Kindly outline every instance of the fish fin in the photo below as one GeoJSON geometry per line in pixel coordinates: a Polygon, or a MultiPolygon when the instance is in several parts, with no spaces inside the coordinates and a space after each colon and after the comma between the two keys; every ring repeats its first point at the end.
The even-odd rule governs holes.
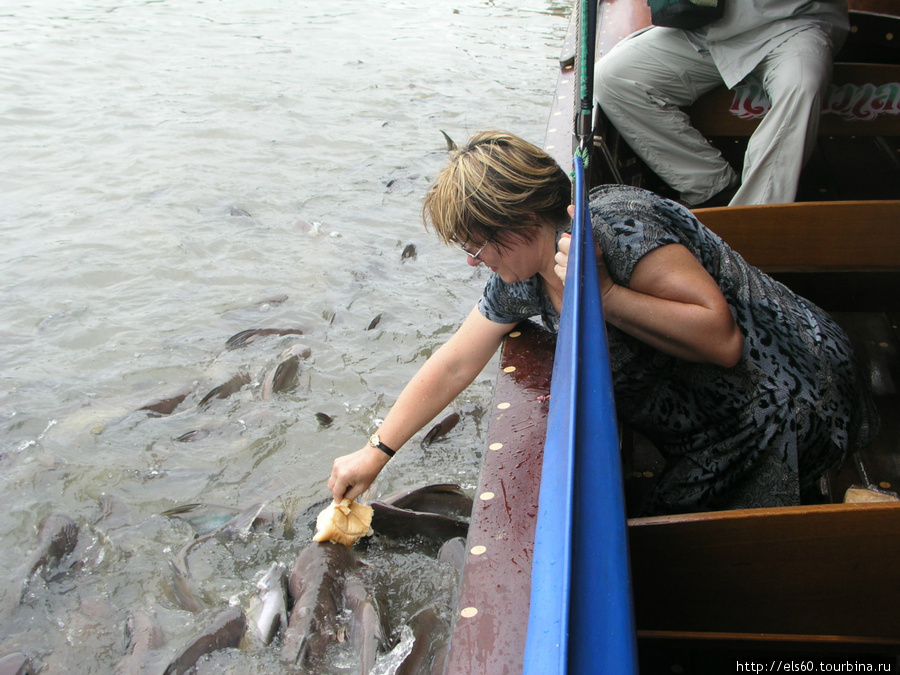
{"type": "Polygon", "coordinates": [[[446,142],[448,152],[454,152],[458,150],[457,144],[451,139],[447,133],[442,130],[439,130],[444,137],[446,142]]]}

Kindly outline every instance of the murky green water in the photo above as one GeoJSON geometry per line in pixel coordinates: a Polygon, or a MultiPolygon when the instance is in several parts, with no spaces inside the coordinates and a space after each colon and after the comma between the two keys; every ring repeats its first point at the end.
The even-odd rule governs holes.
{"type": "MultiPolygon", "coordinates": [[[[201,620],[172,601],[168,559],[194,536],[187,523],[157,514],[179,503],[202,502],[242,508],[260,500],[294,518],[328,495],[325,484],[333,458],[359,448],[410,376],[463,319],[479,295],[485,275],[422,229],[420,198],[447,156],[441,129],[460,140],[483,128],[502,127],[540,144],[570,3],[554,0],[429,2],[221,0],[131,2],[41,0],[0,9],[0,292],[0,475],[3,587],[0,591],[0,655],[21,649],[47,672],[112,673],[124,650],[123,624],[134,607],[154,611],[169,642],[192,632],[201,620]],[[68,513],[81,528],[79,569],[28,585],[20,606],[25,564],[37,546],[39,523],[51,512],[68,513]],[[311,348],[294,388],[262,401],[261,382],[284,348],[300,342],[311,348]],[[267,337],[235,350],[224,349],[230,335],[254,327],[300,328],[303,336],[267,337]],[[241,372],[251,383],[229,397],[198,407],[205,393],[241,372]],[[186,392],[186,400],[171,414],[154,418],[139,408],[186,392]],[[325,428],[315,413],[325,413],[335,421],[325,428]],[[410,243],[417,255],[400,257],[410,243]],[[105,517],[101,503],[116,505],[105,517]]],[[[474,490],[494,374],[490,367],[452,407],[464,416],[448,437],[425,449],[414,439],[381,476],[379,491],[450,481],[474,490]]],[[[193,578],[213,606],[244,597],[273,558],[289,565],[309,533],[276,528],[233,542],[210,541],[190,554],[193,578]]],[[[280,672],[277,655],[263,651],[230,656],[208,672],[280,672]]],[[[422,564],[424,591],[447,603],[446,571],[422,564]]]]}

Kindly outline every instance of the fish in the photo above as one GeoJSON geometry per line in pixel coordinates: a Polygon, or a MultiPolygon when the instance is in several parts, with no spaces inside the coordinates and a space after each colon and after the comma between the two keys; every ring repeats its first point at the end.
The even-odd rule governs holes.
{"type": "Polygon", "coordinates": [[[178,606],[187,611],[194,613],[199,613],[208,606],[191,575],[187,563],[186,552],[177,559],[169,558],[170,568],[173,576],[172,581],[172,588],[173,598],[178,606]]]}
{"type": "Polygon", "coordinates": [[[220,649],[239,647],[246,632],[246,619],[242,611],[236,607],[229,607],[216,615],[211,621],[207,629],[187,642],[165,669],[164,675],[181,675],[187,673],[193,669],[200,657],[220,649]]]}
{"type": "Polygon", "coordinates": [[[279,362],[274,368],[270,370],[263,382],[261,393],[261,399],[266,400],[271,398],[273,394],[289,389],[294,384],[299,368],[299,363],[300,357],[296,354],[279,362]]]}
{"type": "Polygon", "coordinates": [[[170,415],[186,398],[191,392],[187,391],[174,396],[151,403],[138,409],[142,411],[147,411],[151,417],[156,417],[170,415]]]}
{"type": "Polygon", "coordinates": [[[467,553],[466,546],[466,540],[461,537],[455,537],[444,542],[439,550],[438,559],[442,562],[449,565],[461,574],[464,566],[467,553]]]}
{"type": "MultiPolygon", "coordinates": [[[[78,543],[79,527],[71,517],[61,512],[53,512],[41,522],[39,530],[39,544],[26,566],[26,586],[29,579],[39,571],[46,580],[51,573],[66,557],[74,552],[78,543]]],[[[23,586],[23,595],[26,590],[23,586]]]]}
{"type": "Polygon", "coordinates": [[[282,657],[290,663],[315,671],[316,662],[330,643],[338,639],[341,628],[341,616],[346,574],[358,567],[359,563],[353,552],[344,545],[327,542],[309,544],[299,554],[293,566],[289,581],[289,589],[293,606],[283,638],[282,657]]]}
{"type": "Polygon", "coordinates": [[[247,218],[251,217],[250,213],[245,210],[238,207],[232,206],[229,211],[229,215],[233,217],[247,217],[247,218]]]}
{"type": "Polygon", "coordinates": [[[299,368],[300,358],[307,359],[311,354],[311,350],[307,345],[295,344],[283,351],[276,366],[269,371],[263,381],[261,389],[261,398],[266,401],[274,394],[288,389],[294,384],[299,368]]]}
{"type": "Polygon", "coordinates": [[[433,607],[426,607],[415,614],[408,622],[415,638],[411,651],[395,671],[395,675],[441,675],[444,670],[447,646],[450,630],[450,622],[433,607]]]}
{"type": "Polygon", "coordinates": [[[147,663],[149,653],[161,647],[164,642],[162,630],[154,617],[145,610],[139,609],[129,613],[125,626],[126,648],[127,653],[117,664],[115,674],[120,675],[140,675],[146,672],[151,664],[147,663]]]}
{"type": "Polygon", "coordinates": [[[287,571],[285,565],[274,561],[269,569],[257,583],[246,614],[249,626],[252,633],[261,640],[264,645],[269,645],[280,630],[285,630],[288,624],[287,607],[287,571]]]}
{"type": "Polygon", "coordinates": [[[411,259],[409,258],[415,259],[417,256],[417,249],[414,243],[410,243],[405,246],[401,254],[401,260],[411,259]]]}
{"type": "Polygon", "coordinates": [[[223,399],[228,397],[250,382],[250,377],[245,373],[238,373],[228,381],[215,387],[204,396],[197,406],[203,406],[215,399],[223,399]]]}
{"type": "Polygon", "coordinates": [[[288,300],[289,296],[286,294],[278,294],[271,297],[261,300],[256,303],[256,307],[261,308],[267,308],[272,305],[278,305],[282,304],[288,300]]]}
{"type": "Polygon", "coordinates": [[[94,524],[103,528],[106,533],[110,532],[132,524],[131,516],[127,504],[120,498],[114,495],[103,493],[99,499],[99,506],[101,511],[94,524]]]}
{"type": "Polygon", "coordinates": [[[455,412],[446,417],[437,424],[433,426],[425,436],[421,443],[422,447],[429,445],[434,441],[444,436],[452,430],[460,422],[460,414],[455,412]]]}
{"type": "Polygon", "coordinates": [[[314,415],[319,425],[326,428],[330,426],[334,422],[333,417],[323,412],[316,412],[314,415]]]}
{"type": "Polygon", "coordinates": [[[13,652],[0,657],[0,675],[34,675],[36,671],[34,669],[31,659],[22,652],[13,652]]]}
{"type": "Polygon", "coordinates": [[[254,504],[235,515],[224,524],[201,536],[197,536],[180,550],[176,557],[169,560],[173,575],[173,593],[176,603],[187,611],[198,612],[202,610],[206,604],[190,573],[189,562],[189,555],[192,549],[204,542],[214,537],[224,541],[239,537],[246,536],[264,506],[266,502],[260,502],[254,504]]]}
{"type": "Polygon", "coordinates": [[[439,130],[444,137],[445,141],[446,141],[446,145],[448,152],[454,152],[458,150],[458,146],[451,138],[447,133],[442,130],[439,130]]]}
{"type": "Polygon", "coordinates": [[[373,318],[367,326],[366,330],[372,330],[377,327],[381,320],[383,315],[380,313],[373,318]]]}
{"type": "Polygon", "coordinates": [[[208,428],[202,428],[196,429],[184,433],[175,438],[175,441],[183,443],[201,440],[211,434],[212,430],[208,428]]]}
{"type": "MultiPolygon", "coordinates": [[[[236,537],[244,538],[251,529],[265,506],[265,502],[257,502],[235,514],[223,524],[197,537],[186,545],[179,557],[185,561],[190,550],[201,543],[214,537],[222,541],[229,541],[236,537]]],[[[180,507],[163,512],[167,515],[179,515],[174,512],[180,507]]]]}
{"type": "Polygon", "coordinates": [[[226,348],[230,350],[241,348],[249,344],[257,338],[275,335],[279,336],[292,335],[302,335],[303,331],[299,329],[289,328],[255,328],[242,331],[235,334],[228,339],[225,344],[226,348]]]}
{"type": "MultiPolygon", "coordinates": [[[[159,514],[163,516],[179,518],[189,523],[197,536],[202,536],[217,530],[232,521],[245,510],[217,504],[193,503],[187,503],[165,510],[159,514]]],[[[263,525],[273,525],[284,521],[284,513],[276,511],[259,509],[249,527],[254,528],[263,525]]],[[[248,513],[252,513],[257,508],[258,504],[254,504],[249,509],[248,513]]]]}
{"type": "Polygon", "coordinates": [[[347,574],[344,593],[345,610],[349,613],[348,626],[348,637],[352,652],[359,655],[358,675],[368,675],[372,670],[379,654],[387,649],[387,629],[376,601],[357,574],[347,574]]]}
{"type": "Polygon", "coordinates": [[[467,520],[471,517],[473,502],[472,498],[465,493],[459,485],[451,484],[433,484],[392,494],[380,501],[385,504],[403,509],[439,514],[467,520]]]}
{"type": "Polygon", "coordinates": [[[400,538],[419,535],[437,542],[442,543],[455,537],[466,537],[468,533],[468,521],[457,517],[420,511],[415,511],[394,506],[377,501],[370,504],[373,510],[372,527],[375,533],[393,538],[400,538]]]}

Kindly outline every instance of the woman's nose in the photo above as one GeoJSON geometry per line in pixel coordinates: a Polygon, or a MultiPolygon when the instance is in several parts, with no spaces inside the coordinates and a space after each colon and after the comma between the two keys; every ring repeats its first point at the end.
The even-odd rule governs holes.
{"type": "Polygon", "coordinates": [[[478,259],[468,255],[467,254],[466,259],[467,261],[470,266],[475,267],[479,265],[482,261],[478,259]]]}

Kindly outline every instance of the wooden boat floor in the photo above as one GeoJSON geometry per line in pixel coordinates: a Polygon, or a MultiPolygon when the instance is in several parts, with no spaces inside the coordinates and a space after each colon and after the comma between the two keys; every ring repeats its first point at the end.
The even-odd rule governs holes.
{"type": "Polygon", "coordinates": [[[839,502],[850,485],[871,485],[882,490],[900,493],[900,376],[900,314],[886,314],[841,312],[834,316],[851,337],[858,356],[868,374],[874,393],[881,420],[881,430],[873,443],[854,456],[839,470],[829,475],[823,494],[824,501],[839,502]]]}

